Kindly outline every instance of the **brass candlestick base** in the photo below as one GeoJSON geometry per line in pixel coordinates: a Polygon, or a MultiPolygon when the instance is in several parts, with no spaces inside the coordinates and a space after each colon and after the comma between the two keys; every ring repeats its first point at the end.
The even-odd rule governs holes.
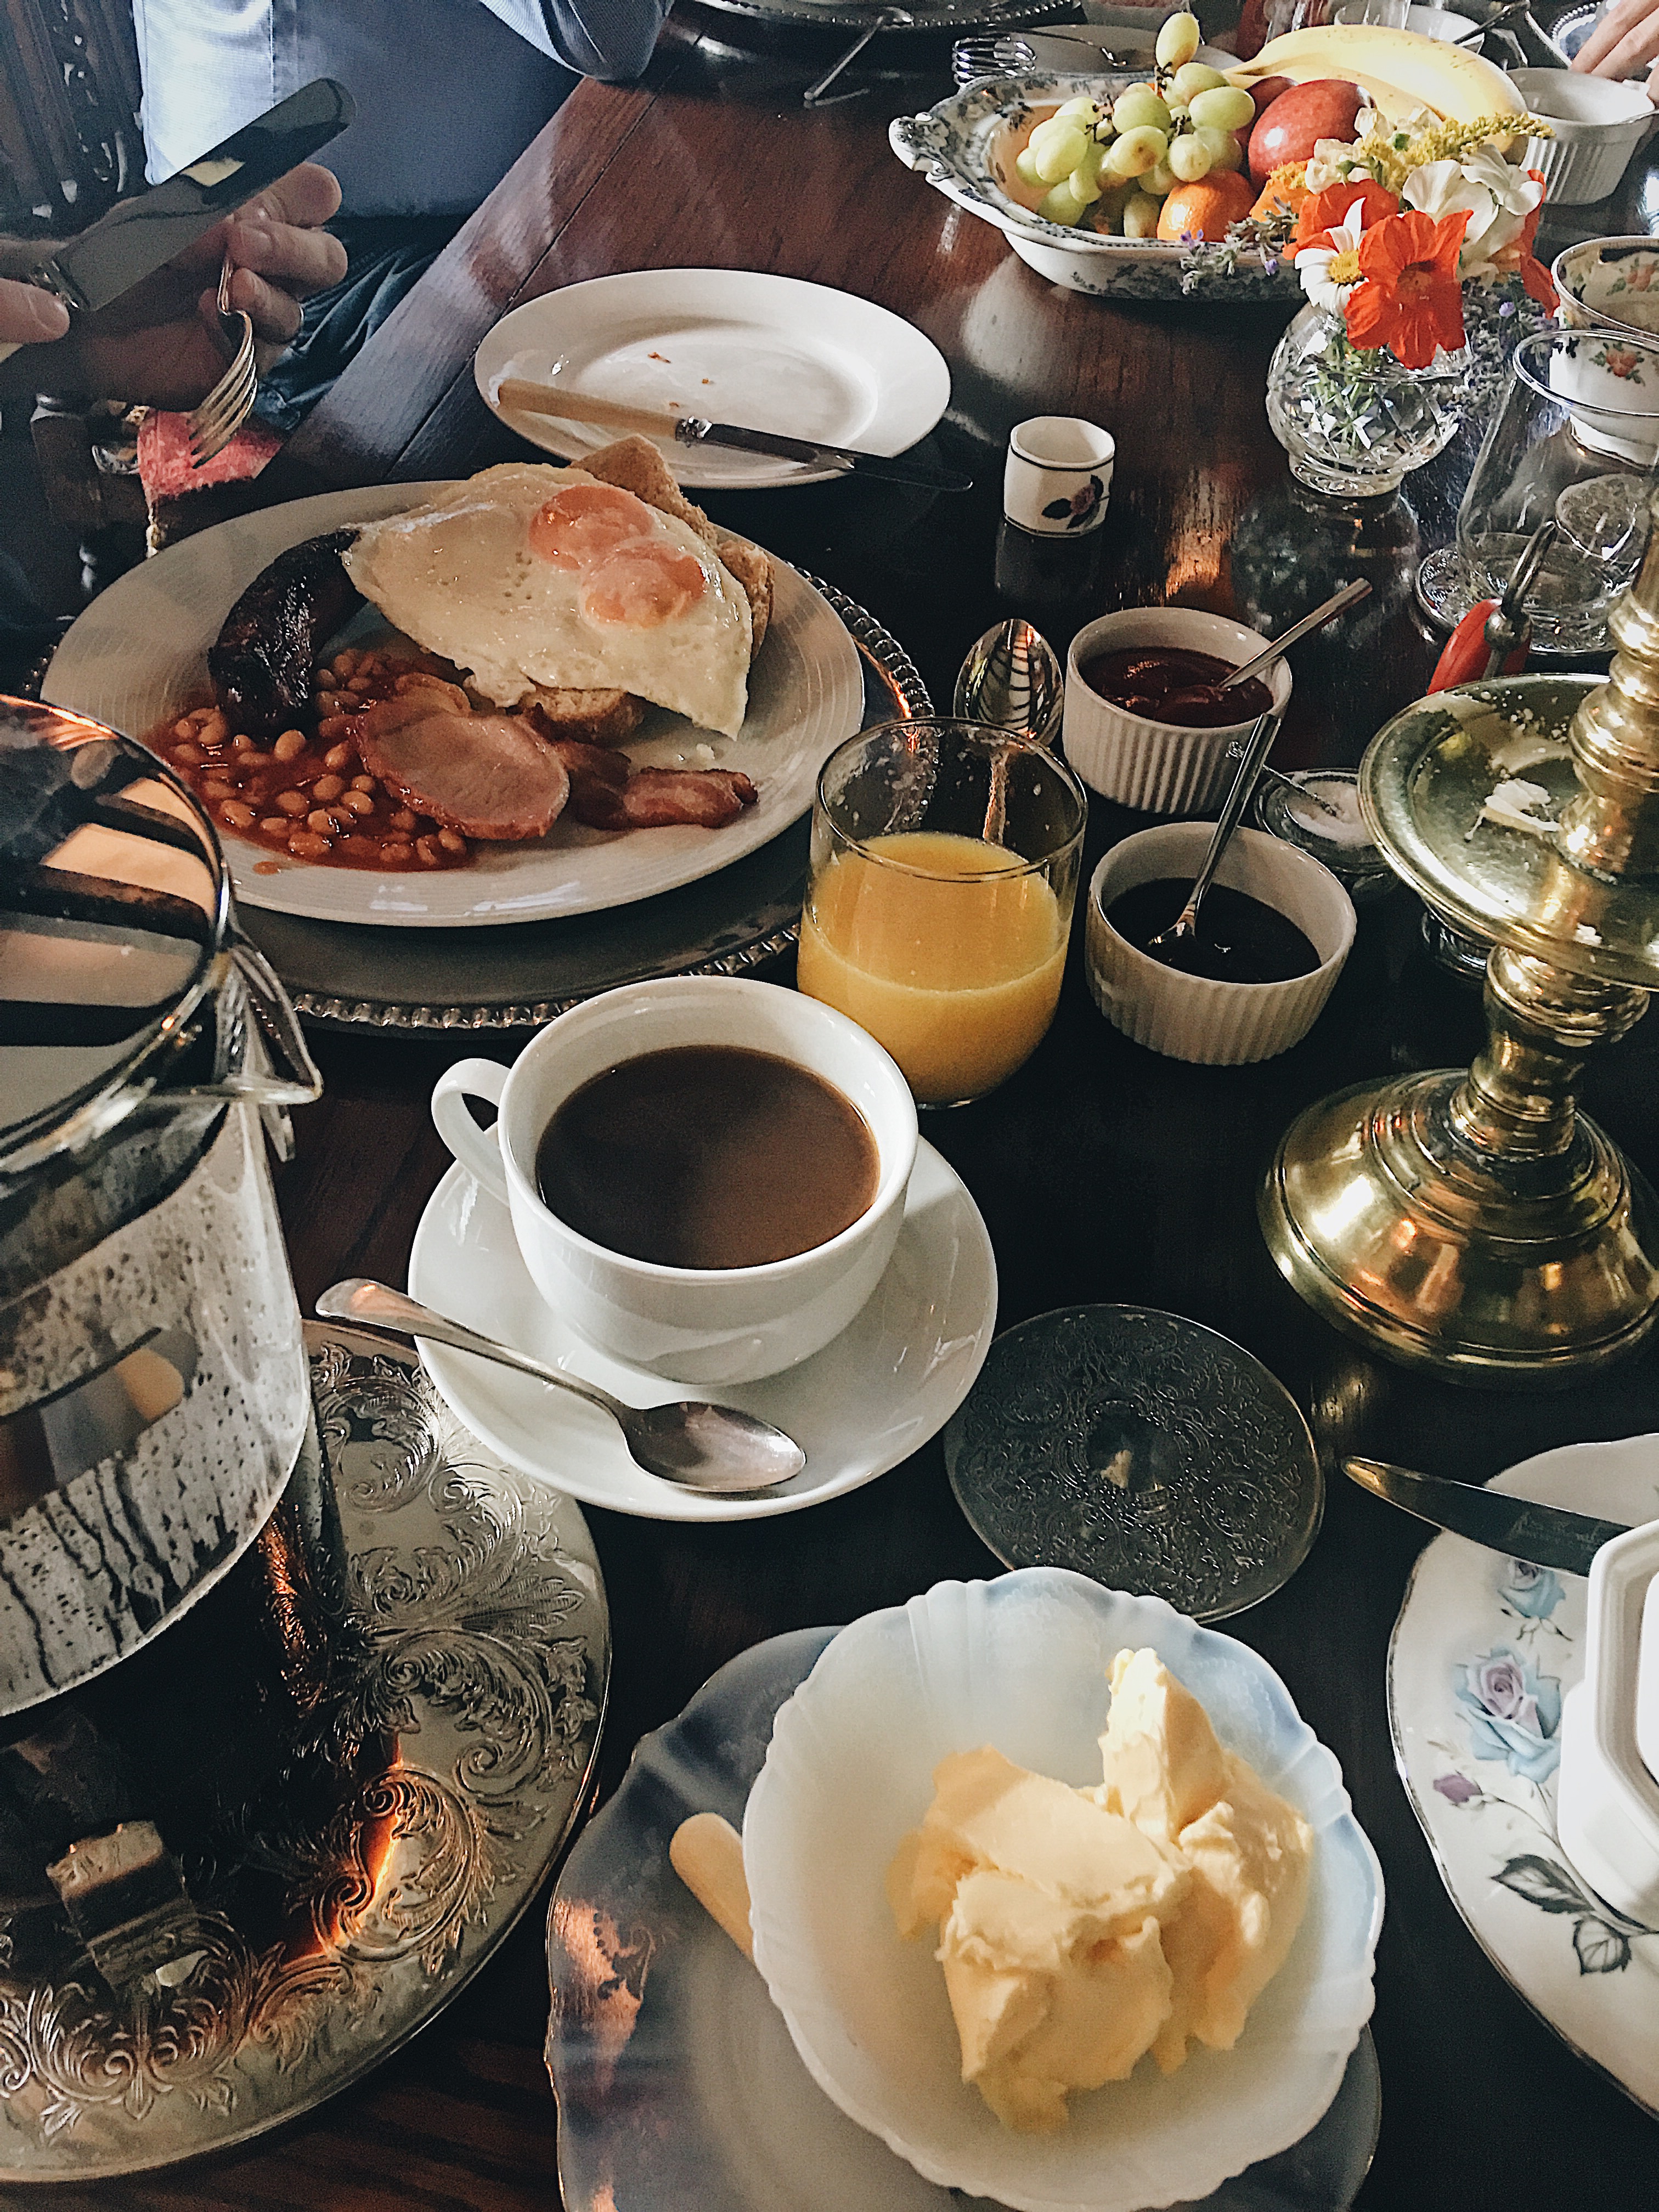
{"type": "Polygon", "coordinates": [[[1659,1196],[1573,1102],[1586,1051],[1622,1036],[1642,1015],[1659,976],[1659,554],[1651,549],[1639,581],[1610,620],[1620,650],[1607,686],[1574,677],[1500,679],[1419,702],[1379,733],[1361,767],[1361,799],[1376,840],[1406,880],[1456,927],[1492,945],[1486,990],[1488,1042],[1471,1068],[1395,1079],[1340,1094],[1303,1114],[1285,1136],[1259,1199],[1262,1228],[1279,1269],[1316,1311],[1391,1358],[1472,1382],[1529,1388],[1564,1384],[1634,1348],[1659,1321],[1659,1196]],[[1507,822],[1487,811],[1495,788],[1515,782],[1507,822]]]}
{"type": "Polygon", "coordinates": [[[1469,1073],[1442,1071],[1346,1091],[1304,1113],[1283,1139],[1259,1201],[1263,1230],[1278,1265],[1304,1299],[1328,1319],[1404,1363],[1432,1368],[1472,1382],[1543,1388],[1564,1384],[1634,1347],[1659,1317],[1659,1197],[1596,1126],[1575,1112],[1571,1092],[1582,1060],[1540,1033],[1505,987],[1576,1000],[1583,1043],[1619,1035],[1644,1010],[1645,993],[1566,979],[1524,956],[1493,954],[1486,993],[1492,1040],[1469,1073]]]}

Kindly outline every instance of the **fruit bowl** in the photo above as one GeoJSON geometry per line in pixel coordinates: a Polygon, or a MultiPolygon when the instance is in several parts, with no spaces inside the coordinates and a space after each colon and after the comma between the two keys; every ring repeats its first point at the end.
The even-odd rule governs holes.
{"type": "Polygon", "coordinates": [[[1301,1719],[1278,1675],[1246,1644],[1194,1624],[1158,1599],[1120,1594],[1066,1571],[1030,1568],[987,1583],[950,1583],[842,1629],[779,1715],[743,1824],[756,1963],[806,2066],[833,2102],[935,2183],[1030,2212],[1115,2212],[1205,2197],[1227,2177],[1302,2137],[1330,2105],[1372,2004],[1372,1959],[1382,1910],[1382,1872],[1352,1812],[1336,1760],[1301,1719]],[[932,1944],[899,1940],[884,1889],[884,1871],[901,1838],[926,1811],[939,1759],[989,1741],[1017,1762],[1076,1786],[1098,1779],[1108,1664],[1119,1648],[1150,1646],[1204,1703],[1220,1737],[1304,1814],[1316,1835],[1307,1911],[1284,1965],[1259,1997],[1232,2051],[1198,2051],[1166,2078],[1146,2058],[1129,2079],[1074,2098],[1067,2125],[1041,2136],[1006,2130],[959,2074],[957,2034],[932,1944]]]}
{"type": "Polygon", "coordinates": [[[1036,117],[1078,96],[1109,100],[1144,79],[1125,73],[1039,73],[979,80],[921,114],[897,118],[890,126],[890,143],[899,159],[962,209],[1002,230],[1016,254],[1048,281],[1080,293],[1122,299],[1170,301],[1183,297],[1242,303],[1299,297],[1297,280],[1289,263],[1268,270],[1260,256],[1240,252],[1232,267],[1189,266],[1189,248],[1179,242],[1109,236],[1046,221],[1021,203],[1012,161],[1036,117]]]}

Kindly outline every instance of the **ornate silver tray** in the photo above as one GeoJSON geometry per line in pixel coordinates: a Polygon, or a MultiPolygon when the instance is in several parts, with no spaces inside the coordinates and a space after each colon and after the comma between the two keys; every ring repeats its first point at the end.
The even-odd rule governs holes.
{"type": "Polygon", "coordinates": [[[698,5],[777,25],[812,25],[862,30],[876,21],[884,31],[922,32],[995,27],[1010,28],[1076,10],[1076,0],[1014,0],[1014,4],[1003,4],[1001,0],[911,0],[907,9],[889,9],[885,0],[698,0],[698,5]],[[902,15],[902,21],[879,21],[902,15]]]}
{"type": "MultiPolygon", "coordinates": [[[[275,967],[302,1017],[329,1027],[400,1030],[511,1030],[538,1027],[582,1000],[622,984],[678,974],[742,975],[794,947],[805,882],[808,841],[805,818],[756,852],[697,883],[609,912],[474,931],[364,930],[252,909],[240,915],[242,927],[275,967]]],[[[931,711],[927,690],[903,647],[874,617],[834,586],[810,575],[805,579],[838,612],[859,649],[865,680],[864,724],[931,711]]]]}
{"type": "Polygon", "coordinates": [[[356,1333],[307,1325],[319,1451],[301,1464],[261,1542],[260,1573],[233,1575],[155,1644],[141,1687],[130,1662],[103,1677],[101,1698],[79,1692],[47,1707],[33,1738],[0,1750],[0,1775],[33,1775],[44,1797],[83,1790],[88,1735],[105,1753],[94,1786],[107,1805],[121,1794],[123,1750],[177,1745],[207,1712],[237,1712],[248,1748],[210,1747],[210,1786],[197,1773],[161,1807],[154,1757],[137,1758],[125,1818],[154,1814],[175,1876],[175,1901],[82,1948],[52,1897],[0,1899],[0,2180],[92,2182],[226,2148],[300,2114],[368,2071],[433,2018],[492,1954],[535,1893],[586,1802],[605,1704],[611,1656],[606,1601],[588,1530],[573,1500],[501,1468],[434,1397],[414,1358],[356,1333]],[[247,1696],[220,1686],[246,1674],[247,1696]]]}

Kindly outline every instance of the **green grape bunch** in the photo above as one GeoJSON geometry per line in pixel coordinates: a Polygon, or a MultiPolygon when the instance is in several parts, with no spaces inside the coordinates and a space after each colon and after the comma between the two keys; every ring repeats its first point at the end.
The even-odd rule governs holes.
{"type": "Polygon", "coordinates": [[[1167,17],[1157,35],[1153,81],[1132,85],[1109,103],[1084,95],[1069,100],[1035,128],[1014,166],[1022,184],[1042,194],[1036,212],[1057,224],[1139,239],[1156,236],[1160,203],[1178,184],[1196,182],[1213,171],[1242,169],[1244,156],[1235,134],[1254,120],[1255,105],[1249,93],[1230,85],[1224,75],[1194,59],[1202,35],[1196,17],[1185,12],[1167,17]]]}

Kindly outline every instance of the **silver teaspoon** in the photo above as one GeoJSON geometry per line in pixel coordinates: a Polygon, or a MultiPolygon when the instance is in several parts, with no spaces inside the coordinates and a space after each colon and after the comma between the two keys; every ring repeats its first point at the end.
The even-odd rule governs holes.
{"type": "Polygon", "coordinates": [[[640,1409],[453,1321],[401,1292],[370,1279],[348,1279],[329,1288],[316,1299],[316,1313],[322,1317],[365,1324],[448,1345],[522,1372],[598,1406],[617,1421],[633,1460],[647,1472],[683,1486],[710,1493],[747,1492],[774,1487],[799,1474],[807,1463],[802,1449],[781,1429],[739,1410],[691,1399],[640,1409]]]}

